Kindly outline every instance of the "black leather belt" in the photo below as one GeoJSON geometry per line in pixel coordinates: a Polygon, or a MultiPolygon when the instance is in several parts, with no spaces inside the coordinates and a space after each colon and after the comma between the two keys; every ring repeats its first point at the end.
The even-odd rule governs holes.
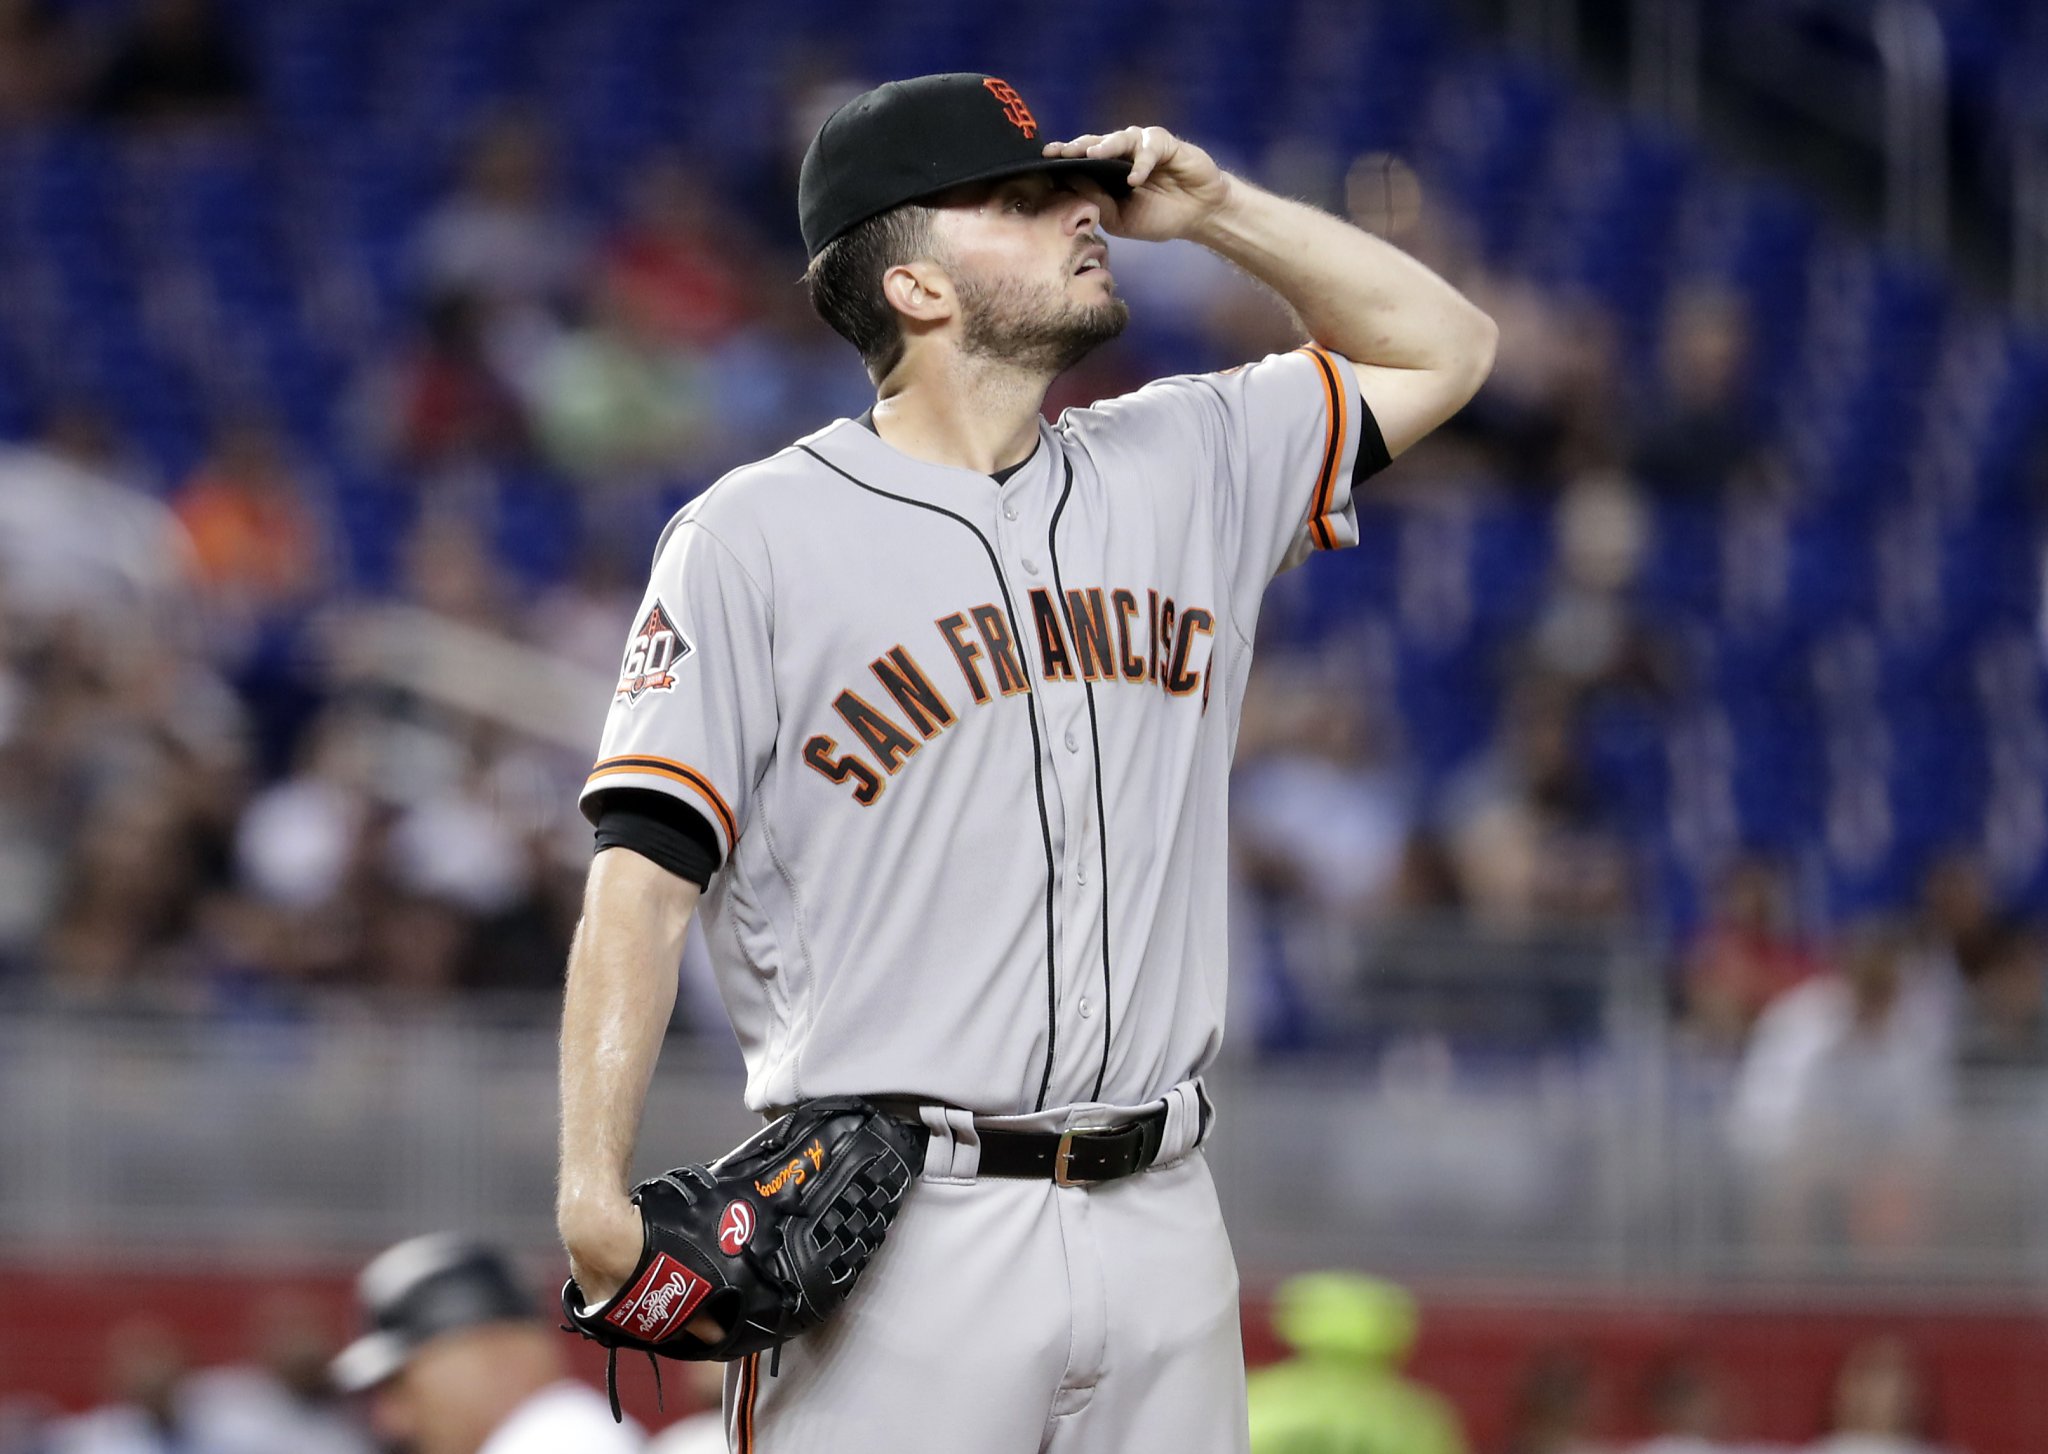
{"type": "MultiPolygon", "coordinates": [[[[1164,1139],[1167,1109],[1163,1106],[1135,1120],[1118,1126],[1053,1132],[1019,1131],[977,1127],[978,1176],[1023,1179],[1050,1179],[1062,1186],[1087,1185],[1121,1178],[1143,1171],[1155,1162],[1164,1139]]],[[[893,1116],[921,1125],[915,1103],[874,1096],[873,1100],[893,1116]]]]}
{"type": "Polygon", "coordinates": [[[979,1145],[978,1176],[1032,1179],[1049,1178],[1061,1186],[1085,1185],[1117,1179],[1146,1170],[1156,1159],[1164,1138],[1167,1110],[1163,1107],[1142,1118],[1117,1127],[1075,1129],[1060,1133],[976,1128],[979,1145]]]}

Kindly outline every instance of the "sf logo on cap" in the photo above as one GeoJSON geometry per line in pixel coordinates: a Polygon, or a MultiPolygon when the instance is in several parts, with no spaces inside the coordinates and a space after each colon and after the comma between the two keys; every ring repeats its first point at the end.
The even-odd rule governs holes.
{"type": "Polygon", "coordinates": [[[988,78],[983,81],[984,87],[1001,103],[1006,118],[1017,127],[1026,139],[1036,138],[1037,122],[1025,101],[1009,83],[995,78],[988,78]]]}

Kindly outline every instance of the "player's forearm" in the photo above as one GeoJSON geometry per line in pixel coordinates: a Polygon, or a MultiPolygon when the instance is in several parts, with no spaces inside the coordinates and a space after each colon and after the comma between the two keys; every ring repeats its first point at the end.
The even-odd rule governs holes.
{"type": "Polygon", "coordinates": [[[570,957],[561,1033],[558,1211],[566,1223],[580,1205],[623,1199],[647,1089],[674,1003],[683,938],[700,893],[697,888],[630,850],[616,849],[597,854],[587,884],[584,909],[570,957]]]}
{"type": "Polygon", "coordinates": [[[1388,243],[1325,212],[1266,191],[1232,175],[1228,200],[1208,215],[1190,236],[1273,288],[1296,311],[1316,342],[1358,363],[1396,368],[1472,374],[1474,389],[1490,368],[1497,331],[1491,318],[1425,265],[1388,243]]]}

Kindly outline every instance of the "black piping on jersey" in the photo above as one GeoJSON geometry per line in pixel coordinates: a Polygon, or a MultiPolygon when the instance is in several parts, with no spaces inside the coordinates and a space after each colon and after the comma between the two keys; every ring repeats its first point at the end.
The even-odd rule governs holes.
{"type": "MultiPolygon", "coordinates": [[[[1097,827],[1103,907],[1102,940],[1103,1003],[1103,1035],[1102,1058],[1090,1100],[1099,1100],[1106,1075],[1113,1029],[1111,983],[1110,932],[1111,908],[1107,845],[1107,823],[1098,722],[1093,684],[1083,676],[1088,711],[1097,815],[1097,827]]],[[[1053,575],[1071,642],[1079,637],[1071,605],[1060,572],[1056,534],[1073,486],[1072,457],[1063,457],[1065,468],[1064,486],[1049,527],[1047,541],[1053,575]]]]}
{"type": "MultiPolygon", "coordinates": [[[[1057,958],[1054,913],[1057,878],[1045,793],[1043,759],[1045,750],[1039,729],[1036,689],[1025,693],[1032,737],[1034,782],[1046,863],[1047,1034],[1045,1062],[1034,1110],[1043,1110],[1050,1085],[1056,1047],[1057,1015],[1057,958]]],[[[1017,651],[1028,678],[1030,674],[1024,636],[997,555],[983,533],[966,518],[943,507],[887,491],[859,479],[805,444],[797,446],[817,461],[864,490],[881,497],[935,513],[955,521],[972,534],[986,554],[999,587],[1017,651]]]]}

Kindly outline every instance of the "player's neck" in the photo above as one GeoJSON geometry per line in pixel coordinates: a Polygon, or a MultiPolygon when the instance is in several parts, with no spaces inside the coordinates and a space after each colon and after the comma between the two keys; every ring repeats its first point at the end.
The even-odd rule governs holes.
{"type": "Polygon", "coordinates": [[[1041,375],[954,356],[940,368],[917,372],[902,368],[885,380],[872,416],[876,433],[895,449],[927,462],[990,474],[1022,462],[1036,446],[1039,414],[1051,380],[1041,375]]]}

